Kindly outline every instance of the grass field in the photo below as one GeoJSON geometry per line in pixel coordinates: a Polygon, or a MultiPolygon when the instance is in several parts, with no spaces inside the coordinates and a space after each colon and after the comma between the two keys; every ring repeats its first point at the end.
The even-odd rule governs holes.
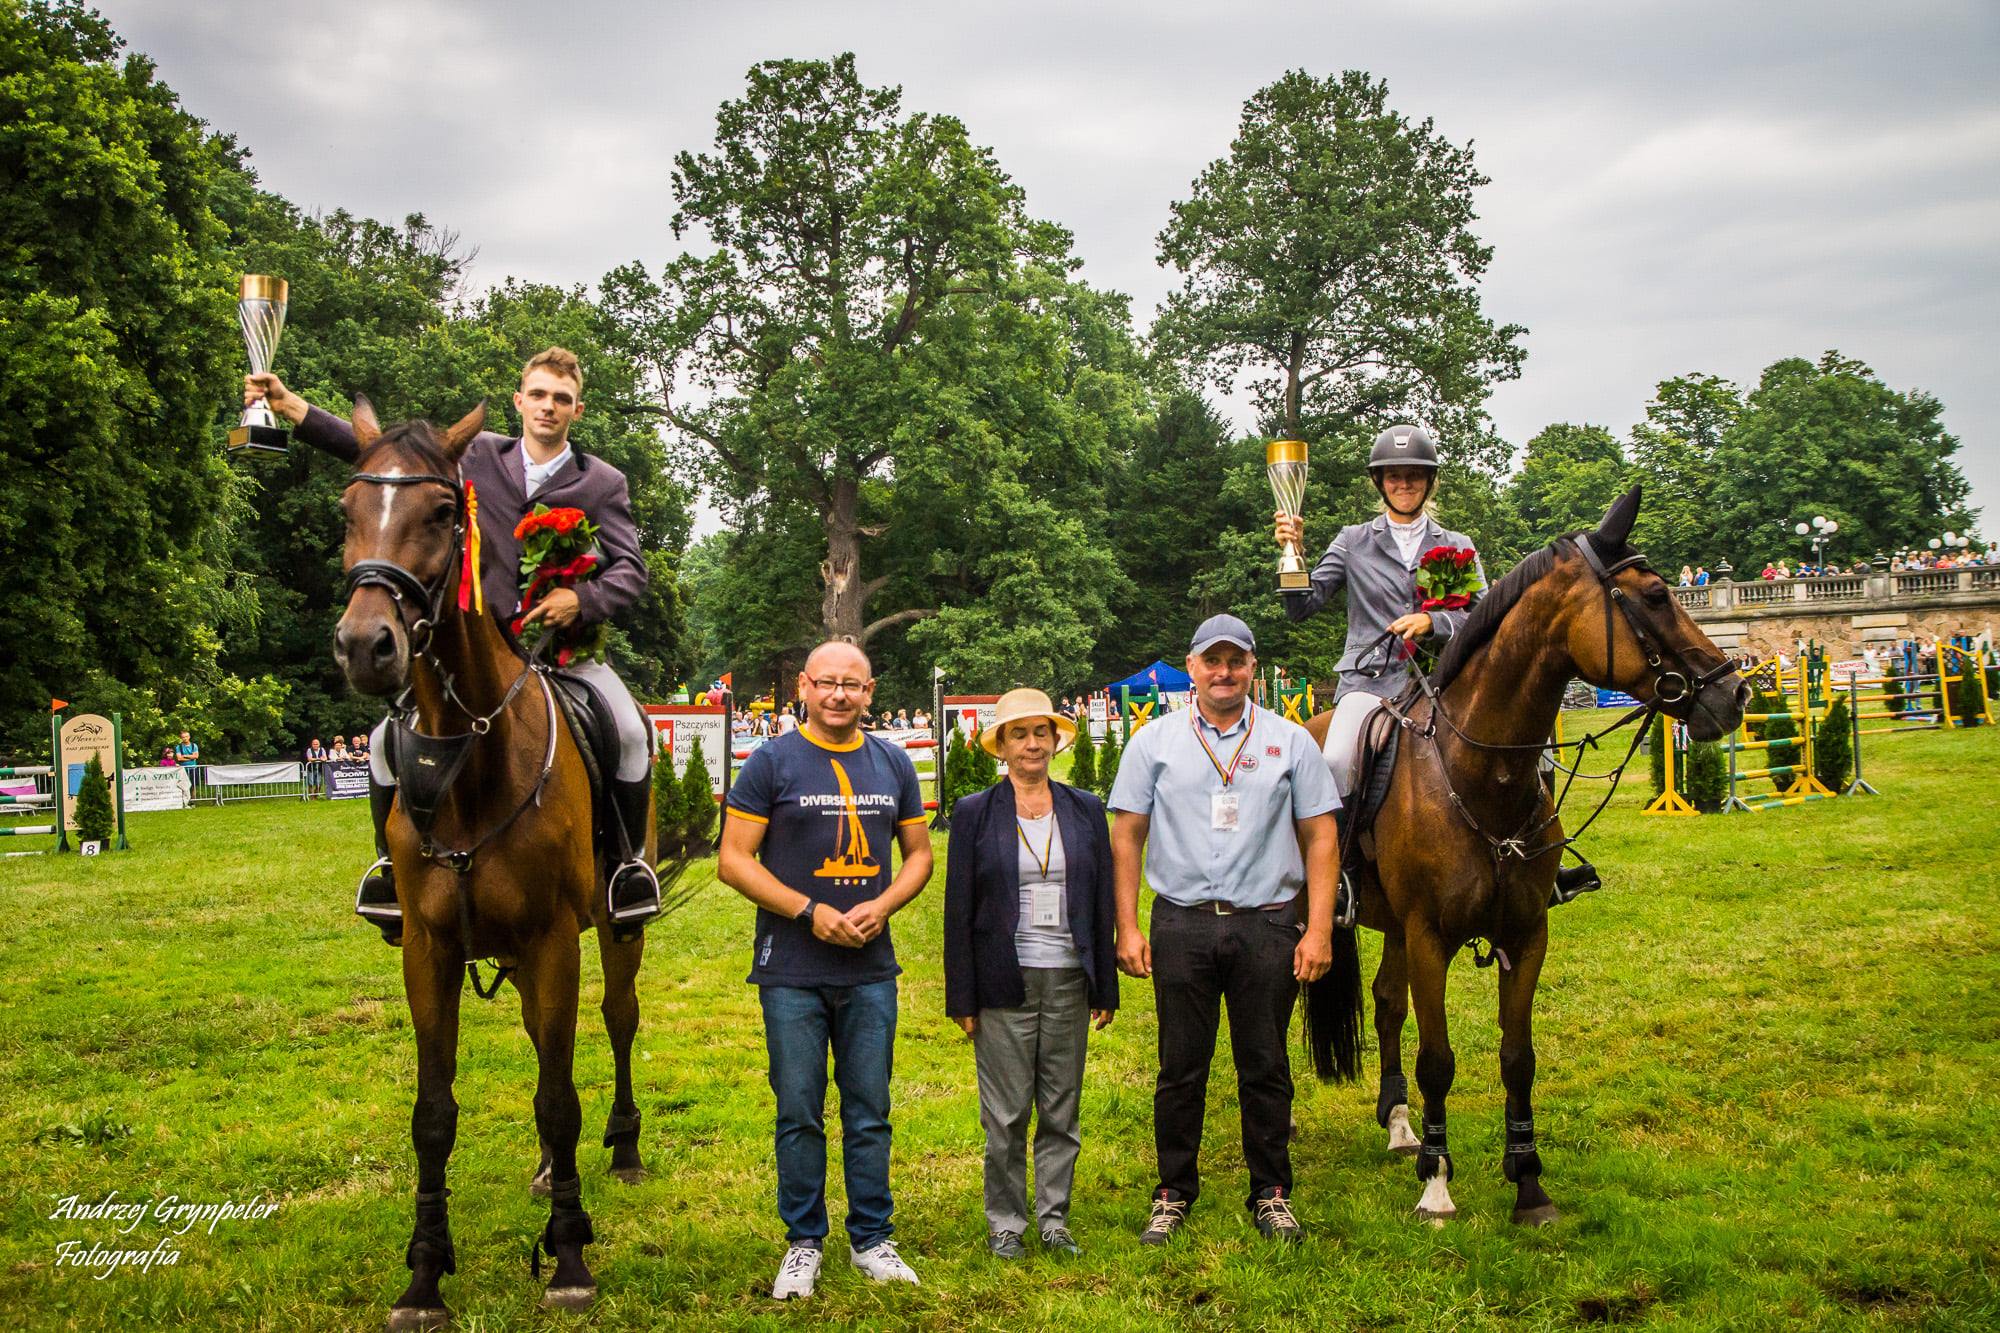
{"type": "MultiPolygon", "coordinates": [[[[1643,819],[1639,772],[1592,835],[1607,891],[1559,912],[1538,1008],[1538,1119],[1548,1187],[1566,1217],[1538,1233],[1509,1226],[1494,1027],[1495,977],[1461,956],[1453,971],[1455,1223],[1438,1230],[1410,1219],[1418,1191],[1409,1160],[1388,1156],[1372,1119],[1374,1052],[1359,1087],[1300,1084],[1295,1164],[1306,1245],[1274,1250],[1249,1227],[1226,1056],[1212,1085],[1204,1195],[1185,1238],[1162,1252],[1136,1245],[1151,1177],[1151,991],[1128,980],[1118,1022],[1092,1041],[1073,1222],[1087,1256],[1005,1269],[983,1255],[976,1103],[970,1047],[942,1014],[940,879],[894,925],[905,970],[895,1084],[897,1237],[925,1285],[877,1290],[846,1265],[836,1147],[829,1263],[815,1300],[778,1308],[763,1296],[780,1254],[760,1020],[747,972],[751,911],[719,884],[650,936],[636,1070],[651,1180],[634,1188],[611,1183],[595,1140],[609,1102],[610,1062],[596,1012],[594,949],[586,952],[586,1019],[578,1063],[600,1304],[585,1316],[543,1314],[525,1260],[547,1206],[531,1197],[533,1060],[511,997],[464,1004],[453,1220],[461,1267],[444,1288],[462,1329],[756,1327],[1559,1327],[1604,1322],[1712,1328],[2000,1326],[2000,1099],[1999,732],[1891,736],[1870,744],[1867,771],[1884,795],[1729,818],[1643,819]]],[[[414,1170],[407,1130],[415,1066],[395,955],[347,911],[366,842],[361,804],[273,804],[134,816],[130,855],[0,862],[0,1195],[0,1319],[8,1328],[374,1329],[402,1284],[414,1170]],[[116,1192],[119,1202],[276,1200],[274,1215],[192,1228],[53,1218],[67,1195],[90,1203],[116,1192]],[[166,1240],[178,1261],[101,1278],[61,1261],[63,1242],[147,1250],[166,1240]]]]}

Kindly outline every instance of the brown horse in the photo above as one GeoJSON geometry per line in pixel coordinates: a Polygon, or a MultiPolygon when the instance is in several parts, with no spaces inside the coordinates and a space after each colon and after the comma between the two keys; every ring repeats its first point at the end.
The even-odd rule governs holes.
{"type": "MultiPolygon", "coordinates": [[[[1528,558],[1486,592],[1444,652],[1427,688],[1390,707],[1403,731],[1395,769],[1372,831],[1375,879],[1363,875],[1356,921],[1384,935],[1382,959],[1372,987],[1382,1068],[1376,1113],[1394,1150],[1415,1154],[1422,1194],[1416,1212],[1440,1224],[1455,1213],[1447,1185],[1453,1171],[1446,1138],[1446,1099],[1455,1073],[1444,1008],[1447,969],[1460,948],[1483,937],[1502,967],[1499,979],[1500,1071],[1506,1095],[1504,1174],[1517,1188],[1514,1222],[1541,1226],[1559,1215],[1540,1183],[1531,1098],[1536,1065],[1531,1026],[1534,994],[1547,947],[1547,914],[1564,839],[1559,813],[1539,770],[1567,682],[1574,676],[1631,694],[1647,707],[1683,721],[1697,739],[1719,739],[1737,726],[1749,691],[1726,658],[1690,620],[1661,579],[1628,544],[1640,497],[1637,486],[1614,505],[1594,532],[1573,534],[1528,558]],[[1421,1143],[1410,1131],[1400,1040],[1410,998],[1414,997],[1419,1031],[1416,1075],[1423,1102],[1421,1143]]],[[[1306,989],[1306,1029],[1316,1069],[1322,1077],[1353,1078],[1358,1071],[1360,975],[1350,930],[1337,943],[1335,971],[1306,989]]],[[[1332,714],[1314,716],[1308,730],[1323,743],[1332,714]]]]}
{"type": "MultiPolygon", "coordinates": [[[[418,1087],[411,1127],[418,1168],[414,1229],[404,1258],[413,1276],[387,1318],[389,1329],[431,1327],[448,1320],[438,1280],[456,1269],[447,1210],[446,1166],[456,1138],[457,1105],[453,1097],[461,988],[476,959],[495,958],[520,994],[522,1019],[539,1059],[534,1111],[543,1157],[534,1184],[552,1195],[551,1218],[539,1242],[556,1260],[544,1306],[588,1306],[597,1290],[582,1251],[593,1238],[576,1165],[582,1115],[572,1073],[579,998],[580,932],[596,925],[605,986],[602,1008],[616,1065],[615,1094],[606,1129],[614,1176],[629,1183],[642,1177],[630,1066],[643,938],[613,942],[593,846],[591,799],[583,759],[556,707],[549,683],[506,642],[493,616],[459,608],[461,561],[469,518],[458,462],[485,419],[483,404],[441,435],[423,421],[381,429],[367,401],[358,400],[352,421],[360,454],[342,498],[349,598],[335,635],[335,656],[354,689],[398,701],[391,710],[435,743],[406,740],[411,767],[445,774],[442,790],[421,791],[420,772],[404,772],[389,829],[390,852],[404,923],[403,974],[418,1051],[418,1087]],[[435,808],[422,832],[411,817],[434,798],[435,808]]],[[[655,857],[650,815],[646,854],[655,857]]]]}

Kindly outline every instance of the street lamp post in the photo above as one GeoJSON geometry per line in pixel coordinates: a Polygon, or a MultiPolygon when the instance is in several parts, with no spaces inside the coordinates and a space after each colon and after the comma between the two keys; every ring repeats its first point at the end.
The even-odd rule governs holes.
{"type": "Polygon", "coordinates": [[[1839,530],[1838,523],[1822,515],[1814,517],[1809,523],[1801,521],[1793,526],[1793,532],[1800,537],[1810,536],[1814,552],[1814,566],[1823,566],[1825,546],[1839,530]]]}
{"type": "Polygon", "coordinates": [[[1947,553],[1954,551],[1962,551],[1970,545],[1970,537],[1947,531],[1939,538],[1931,538],[1928,544],[1929,549],[1935,552],[1942,550],[1947,553]]]}

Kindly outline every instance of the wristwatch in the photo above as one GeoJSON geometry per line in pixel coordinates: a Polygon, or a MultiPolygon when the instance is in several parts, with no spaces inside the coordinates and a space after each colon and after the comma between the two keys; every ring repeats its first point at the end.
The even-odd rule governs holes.
{"type": "Polygon", "coordinates": [[[803,922],[810,925],[814,911],[819,904],[817,900],[808,898],[805,907],[793,918],[795,922],[803,922]]]}

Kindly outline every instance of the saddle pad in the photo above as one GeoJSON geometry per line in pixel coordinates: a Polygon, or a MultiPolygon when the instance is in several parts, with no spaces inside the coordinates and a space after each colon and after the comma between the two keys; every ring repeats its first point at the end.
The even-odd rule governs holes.
{"type": "Polygon", "coordinates": [[[596,709],[594,693],[582,681],[552,671],[549,677],[554,687],[554,696],[574,739],[586,771],[591,800],[593,836],[601,859],[609,853],[605,843],[608,821],[603,817],[608,795],[605,786],[606,774],[615,772],[616,755],[607,750],[607,740],[615,744],[615,731],[596,709]]]}

